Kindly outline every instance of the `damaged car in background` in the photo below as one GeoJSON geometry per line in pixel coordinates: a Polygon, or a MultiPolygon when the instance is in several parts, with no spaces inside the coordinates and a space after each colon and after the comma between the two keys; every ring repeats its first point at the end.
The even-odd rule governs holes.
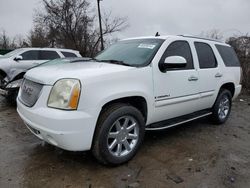
{"type": "Polygon", "coordinates": [[[0,94],[6,98],[10,102],[15,102],[18,92],[20,86],[24,75],[29,69],[36,67],[50,60],[53,60],[59,58],[67,58],[65,57],[73,58],[77,58],[82,57],[78,51],[67,49],[45,48],[21,48],[10,52],[0,57],[0,94]]]}

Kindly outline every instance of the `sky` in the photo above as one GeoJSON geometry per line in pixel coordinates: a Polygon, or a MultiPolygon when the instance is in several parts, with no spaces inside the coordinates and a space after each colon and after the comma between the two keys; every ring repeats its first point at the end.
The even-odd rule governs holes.
{"type": "MultiPolygon", "coordinates": [[[[214,29],[220,30],[225,37],[235,34],[243,34],[250,33],[250,0],[168,0],[101,0],[101,10],[106,12],[111,11],[114,16],[127,17],[129,26],[128,28],[117,35],[117,37],[121,38],[141,36],[152,35],[159,31],[161,35],[174,34],[179,34],[198,35],[202,32],[205,32],[214,29]]],[[[32,27],[32,17],[37,9],[42,6],[40,0],[0,0],[0,30],[5,30],[8,35],[12,37],[16,35],[27,35],[32,27]]],[[[90,0],[93,7],[97,5],[95,0],[90,0]]]]}

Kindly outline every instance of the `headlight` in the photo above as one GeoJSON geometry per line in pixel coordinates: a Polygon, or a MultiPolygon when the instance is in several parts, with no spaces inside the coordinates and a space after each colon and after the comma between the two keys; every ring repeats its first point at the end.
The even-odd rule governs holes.
{"type": "Polygon", "coordinates": [[[7,84],[6,88],[19,88],[21,86],[23,79],[21,79],[13,81],[8,84],[7,84]]]}
{"type": "Polygon", "coordinates": [[[63,109],[68,110],[76,110],[78,106],[79,97],[80,97],[81,86],[79,80],[73,79],[63,79],[56,82],[51,91],[48,101],[48,107],[63,109]]]}

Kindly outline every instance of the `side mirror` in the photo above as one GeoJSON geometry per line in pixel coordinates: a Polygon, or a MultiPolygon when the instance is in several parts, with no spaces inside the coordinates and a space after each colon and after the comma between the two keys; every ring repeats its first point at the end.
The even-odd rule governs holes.
{"type": "Polygon", "coordinates": [[[187,63],[187,61],[184,57],[180,56],[169,56],[171,57],[167,57],[164,62],[165,63],[161,63],[159,67],[162,72],[167,72],[165,71],[169,68],[170,69],[176,69],[185,67],[187,63]]]}
{"type": "Polygon", "coordinates": [[[16,56],[14,59],[15,61],[19,61],[23,59],[24,58],[20,55],[16,56]]]}

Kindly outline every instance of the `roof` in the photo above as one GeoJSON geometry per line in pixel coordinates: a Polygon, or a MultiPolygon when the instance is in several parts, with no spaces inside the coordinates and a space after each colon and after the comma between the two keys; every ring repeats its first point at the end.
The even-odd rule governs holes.
{"type": "Polygon", "coordinates": [[[181,40],[183,40],[185,38],[191,39],[199,41],[210,42],[221,44],[228,45],[222,41],[210,38],[201,37],[197,36],[187,35],[164,35],[162,36],[147,36],[139,37],[124,39],[125,40],[142,39],[161,39],[165,40],[169,38],[175,38],[181,40]]]}
{"type": "Polygon", "coordinates": [[[79,51],[71,49],[57,48],[46,48],[32,47],[27,47],[29,48],[25,47],[27,48],[19,48],[22,49],[27,50],[25,49],[32,50],[57,50],[62,51],[75,52],[79,52],[79,51]]]}

